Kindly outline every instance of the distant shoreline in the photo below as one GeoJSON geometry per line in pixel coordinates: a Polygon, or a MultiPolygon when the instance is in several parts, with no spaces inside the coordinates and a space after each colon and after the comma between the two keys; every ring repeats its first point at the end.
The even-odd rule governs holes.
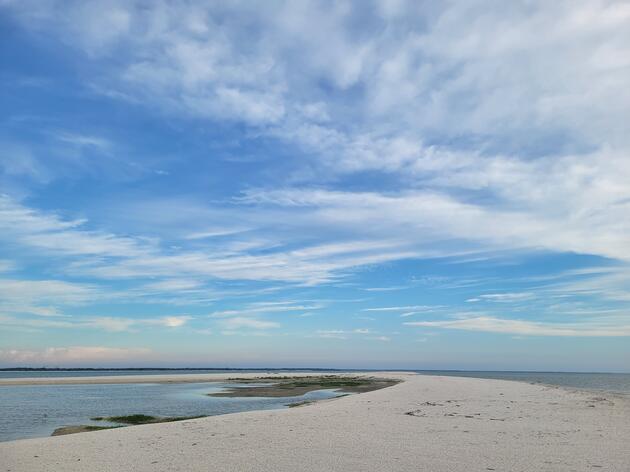
{"type": "MultiPolygon", "coordinates": [[[[370,368],[360,368],[346,367],[342,368],[314,367],[6,367],[0,368],[0,372],[74,372],[93,371],[97,372],[108,371],[229,371],[257,371],[328,372],[382,372],[384,369],[370,368]]],[[[464,373],[533,374],[591,374],[614,375],[630,375],[630,371],[626,372],[616,371],[570,371],[548,370],[511,370],[507,369],[495,370],[469,369],[413,369],[394,368],[386,370],[399,372],[418,373],[437,373],[441,372],[464,373]]]]}
{"type": "MultiPolygon", "coordinates": [[[[0,386],[50,385],[77,385],[110,384],[153,383],[191,383],[218,382],[230,380],[233,377],[231,373],[206,373],[200,374],[148,375],[105,376],[59,377],[34,377],[0,378],[0,386]]],[[[254,379],[260,376],[260,372],[251,372],[249,373],[238,373],[243,378],[249,378],[254,379]]],[[[319,375],[319,372],[299,371],[303,376],[314,376],[319,375]]],[[[265,371],[267,376],[272,377],[276,376],[281,377],[283,373],[271,372],[265,371]]],[[[349,373],[353,373],[356,371],[343,371],[349,373]]]]}
{"type": "MultiPolygon", "coordinates": [[[[266,371],[270,370],[277,371],[343,371],[348,369],[326,368],[286,368],[269,367],[261,368],[234,368],[230,367],[220,368],[216,367],[210,368],[182,367],[138,367],[116,368],[74,368],[70,367],[62,368],[49,368],[45,367],[41,368],[29,367],[17,367],[13,368],[0,368],[0,372],[29,372],[33,371],[40,372],[52,372],[97,371],[266,371]]],[[[365,370],[363,369],[351,369],[354,370],[365,370]]]]}

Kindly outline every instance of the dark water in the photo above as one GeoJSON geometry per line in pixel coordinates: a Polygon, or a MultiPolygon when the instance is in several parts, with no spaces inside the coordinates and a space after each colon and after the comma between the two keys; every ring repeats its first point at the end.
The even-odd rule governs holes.
{"type": "Polygon", "coordinates": [[[107,425],[106,423],[90,421],[91,416],[119,416],[139,413],[155,416],[181,416],[216,415],[243,411],[285,408],[286,404],[298,401],[331,398],[338,394],[333,390],[323,390],[311,392],[299,397],[269,398],[232,398],[210,397],[206,395],[232,385],[228,383],[199,383],[165,384],[138,383],[134,384],[0,386],[0,441],[48,436],[58,427],[72,425],[107,425]]]}
{"type": "Polygon", "coordinates": [[[520,372],[468,371],[415,371],[418,373],[428,375],[438,375],[466,377],[521,381],[529,383],[545,384],[582,390],[608,392],[619,394],[630,395],[630,374],[620,373],[567,373],[545,372],[520,372]]]}

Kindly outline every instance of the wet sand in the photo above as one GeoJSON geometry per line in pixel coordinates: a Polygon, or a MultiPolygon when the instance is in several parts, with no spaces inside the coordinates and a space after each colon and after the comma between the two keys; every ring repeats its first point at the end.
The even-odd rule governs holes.
{"type": "Polygon", "coordinates": [[[0,443],[0,472],[28,472],[56,470],[93,472],[122,470],[147,471],[395,471],[591,471],[598,470],[628,472],[630,467],[630,401],[626,397],[596,394],[510,381],[405,374],[381,373],[384,378],[401,378],[403,382],[387,388],[284,410],[246,412],[171,423],[146,425],[63,436],[0,443]]]}

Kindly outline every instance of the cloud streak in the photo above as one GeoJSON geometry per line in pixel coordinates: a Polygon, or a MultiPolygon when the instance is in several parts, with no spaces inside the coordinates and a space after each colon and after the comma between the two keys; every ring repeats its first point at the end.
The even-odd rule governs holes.
{"type": "Polygon", "coordinates": [[[56,313],[48,315],[34,313],[30,313],[41,317],[37,318],[27,318],[0,314],[0,325],[16,327],[24,327],[34,329],[46,329],[50,328],[63,329],[86,329],[117,333],[129,331],[129,332],[141,330],[146,327],[153,327],[176,328],[183,326],[194,318],[187,315],[180,315],[152,318],[144,318],[113,316],[88,316],[84,315],[79,317],[64,316],[60,319],[40,318],[43,316],[62,316],[56,313]]]}
{"type": "Polygon", "coordinates": [[[126,362],[131,358],[138,360],[146,360],[151,354],[151,350],[146,348],[126,348],[95,346],[71,346],[69,347],[52,347],[40,350],[26,350],[20,349],[0,350],[0,363],[13,366],[25,366],[42,365],[52,367],[61,365],[65,366],[72,365],[88,365],[96,363],[101,366],[109,362],[126,362]]]}
{"type": "Polygon", "coordinates": [[[625,337],[630,336],[630,324],[605,324],[600,322],[554,323],[497,318],[488,316],[478,316],[463,319],[442,321],[426,321],[406,322],[405,325],[409,326],[453,329],[494,333],[536,336],[585,337],[625,337]]]}
{"type": "Polygon", "coordinates": [[[238,316],[221,320],[219,323],[222,327],[228,330],[237,330],[243,328],[247,328],[257,330],[266,330],[280,327],[280,323],[276,322],[238,316]]]}

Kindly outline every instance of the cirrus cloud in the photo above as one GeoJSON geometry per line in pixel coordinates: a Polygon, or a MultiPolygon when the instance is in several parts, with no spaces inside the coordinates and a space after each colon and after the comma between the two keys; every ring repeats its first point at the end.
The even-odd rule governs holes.
{"type": "Polygon", "coordinates": [[[606,323],[601,321],[581,322],[553,322],[555,323],[512,319],[505,319],[488,316],[478,316],[455,320],[437,321],[420,321],[403,323],[409,326],[454,329],[495,333],[538,336],[560,336],[583,337],[625,337],[630,336],[630,324],[606,323]]]}
{"type": "Polygon", "coordinates": [[[38,350],[10,349],[0,350],[0,364],[15,366],[27,365],[31,366],[36,365],[54,366],[58,365],[73,366],[93,364],[93,363],[126,362],[130,359],[137,361],[146,360],[150,358],[152,351],[146,348],[127,348],[96,346],[71,346],[67,347],[54,347],[38,350]]]}

